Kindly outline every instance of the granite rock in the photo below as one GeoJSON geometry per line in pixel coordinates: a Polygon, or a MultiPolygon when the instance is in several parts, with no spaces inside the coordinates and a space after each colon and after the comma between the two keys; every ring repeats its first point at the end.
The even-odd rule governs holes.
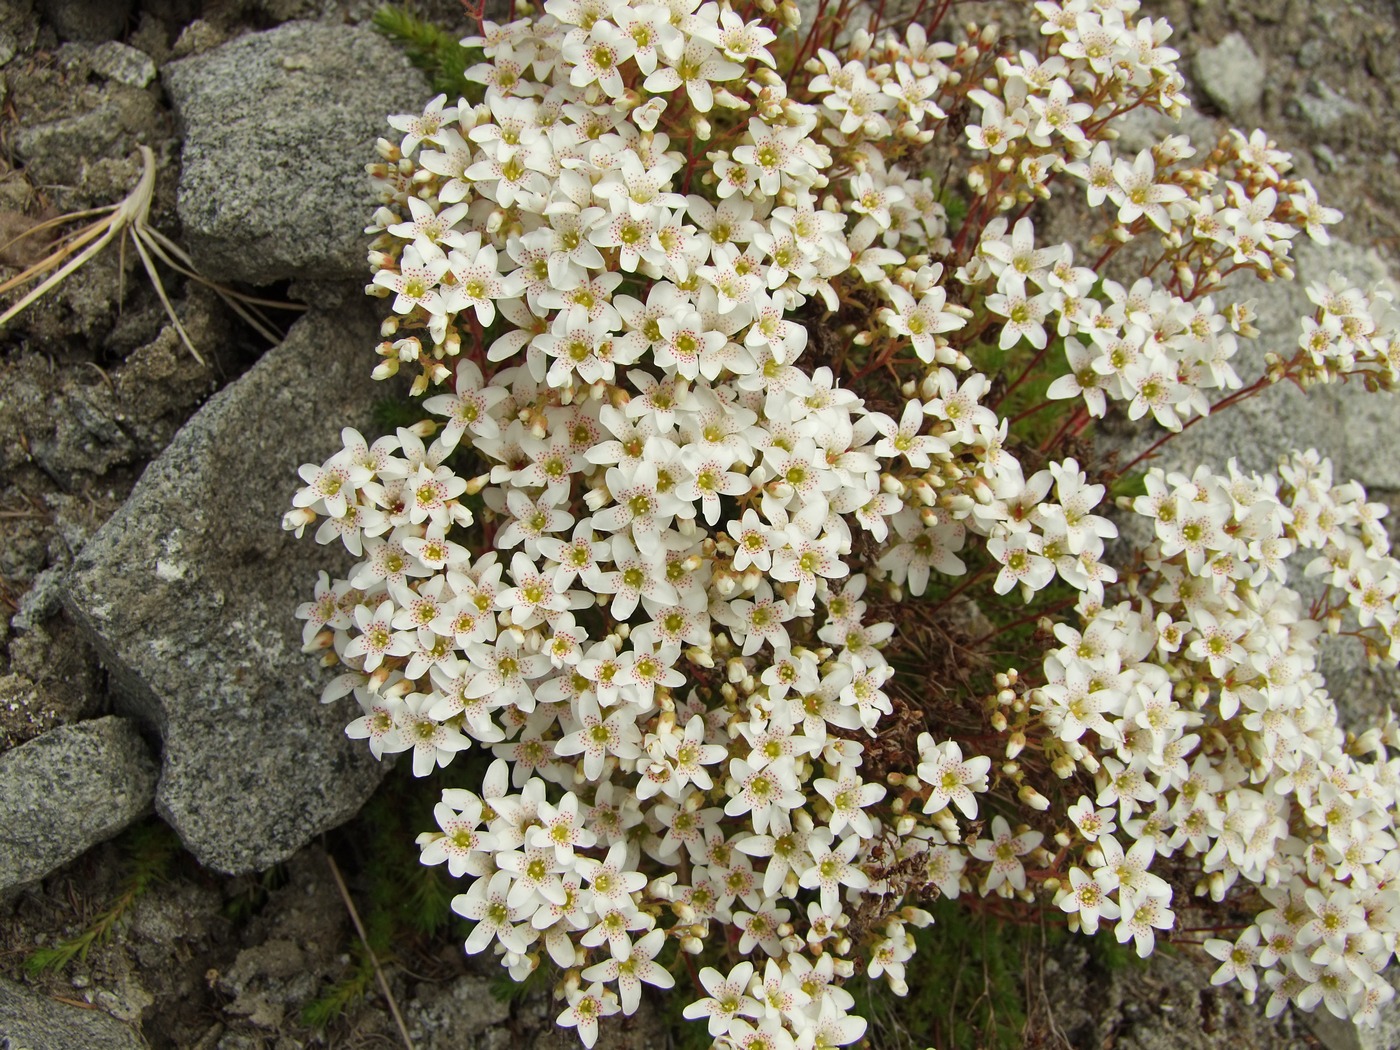
{"type": "Polygon", "coordinates": [[[106,78],[133,88],[146,88],[157,76],[156,64],[151,57],[138,49],[115,41],[109,41],[99,45],[93,49],[90,60],[93,71],[106,78]]]}
{"type": "Polygon", "coordinates": [[[0,979],[0,1045],[10,1050],[145,1050],[146,1044],[134,1029],[101,1011],[72,1006],[38,994],[8,980],[0,979]]]}
{"type": "Polygon", "coordinates": [[[62,39],[92,42],[110,41],[121,35],[131,15],[132,0],[40,0],[39,6],[41,14],[62,39]]]}
{"type": "Polygon", "coordinates": [[[364,274],[367,240],[362,232],[373,205],[364,169],[375,157],[374,142],[387,131],[386,114],[420,111],[429,96],[426,82],[396,47],[367,28],[292,22],[269,31],[248,35],[165,67],[164,80],[185,136],[178,201],[185,246],[205,277],[263,285],[286,278],[345,279],[364,274]]]}
{"type": "Polygon", "coordinates": [[[368,303],[335,314],[311,313],[297,322],[284,342],[201,408],[139,480],[127,502],[80,551],[69,576],[65,603],[106,664],[120,709],[141,719],[164,743],[156,807],[202,864],[226,872],[258,871],[289,856],[312,837],[352,816],[378,782],[381,768],[362,745],[344,737],[345,709],[319,705],[316,661],[302,652],[295,606],[309,595],[318,569],[344,569],[346,554],[282,532],[279,521],[297,484],[296,466],[337,449],[342,425],[367,425],[374,397],[383,391],[368,378],[367,350],[375,341],[376,321],[368,303]]]}
{"type": "Polygon", "coordinates": [[[35,881],[117,833],[150,810],[156,779],[156,766],[134,722],[114,715],[88,721],[60,726],[0,755],[0,895],[5,895],[35,881]]]}
{"type": "MultiPolygon", "coordinates": [[[[1315,448],[1332,458],[1338,478],[1354,478],[1369,487],[1400,488],[1400,402],[1393,393],[1368,393],[1358,381],[1316,387],[1305,394],[1291,384],[1279,384],[1205,421],[1168,442],[1152,463],[1167,470],[1189,469],[1202,462],[1222,469],[1229,458],[1236,457],[1242,468],[1257,471],[1273,470],[1280,456],[1293,449],[1315,448]]],[[[1384,259],[1373,249],[1364,249],[1336,238],[1326,247],[1302,237],[1295,241],[1296,281],[1236,283],[1230,290],[1230,298],[1255,300],[1259,339],[1242,342],[1234,363],[1246,384],[1262,375],[1264,353],[1271,351],[1290,356],[1301,332],[1301,318],[1316,309],[1305,292],[1309,282],[1324,281],[1334,270],[1360,289],[1391,280],[1384,259]]],[[[1134,441],[1139,449],[1160,438],[1162,431],[1149,426],[1134,441]]]]}
{"type": "MultiPolygon", "coordinates": [[[[1400,486],[1400,400],[1395,393],[1368,393],[1358,381],[1315,387],[1305,394],[1292,384],[1280,384],[1215,415],[1166,443],[1150,464],[1168,471],[1190,471],[1202,463],[1221,471],[1232,457],[1244,471],[1274,472],[1280,458],[1292,450],[1315,449],[1332,459],[1336,481],[1358,480],[1372,497],[1387,501],[1400,486]]],[[[1297,343],[1301,318],[1316,309],[1305,293],[1308,283],[1325,280],[1334,270],[1355,287],[1393,286],[1387,265],[1375,249],[1364,249],[1334,237],[1330,245],[1319,245],[1303,237],[1294,243],[1297,280],[1233,285],[1231,298],[1255,300],[1260,338],[1243,342],[1234,363],[1246,384],[1262,375],[1264,353],[1271,350],[1288,357],[1297,343]]],[[[1386,706],[1400,708],[1400,673],[1392,668],[1368,666],[1362,646],[1347,637],[1323,637],[1319,665],[1344,725],[1359,731],[1381,719],[1386,706]]],[[[1136,430],[1122,461],[1126,461],[1163,435],[1161,430],[1150,425],[1136,430]]],[[[1291,566],[1290,583],[1309,599],[1316,594],[1317,581],[1304,578],[1305,556],[1291,566]]],[[[1400,503],[1391,501],[1393,515],[1400,513],[1400,503]]]]}

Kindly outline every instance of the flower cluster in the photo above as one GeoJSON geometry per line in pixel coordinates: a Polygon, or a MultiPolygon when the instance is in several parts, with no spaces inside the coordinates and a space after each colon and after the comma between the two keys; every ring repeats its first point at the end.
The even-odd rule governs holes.
{"type": "Polygon", "coordinates": [[[1272,476],[1198,468],[1191,477],[1152,470],[1131,510],[1152,520],[1155,533],[1133,596],[1112,606],[1081,607],[1082,627],[1056,626],[1060,646],[1045,659],[1046,684],[1029,693],[1033,715],[1071,759],[1095,771],[1093,787],[1070,811],[1080,837],[1095,843],[1058,892],[1059,906],[1087,930],[1110,918],[1150,948],[1154,927],[1170,928],[1170,888],[1145,870],[1155,857],[1198,857],[1198,893],[1222,902],[1241,879],[1258,887],[1263,907],[1233,945],[1213,938],[1204,947],[1224,960],[1216,979],[1235,978],[1252,993],[1263,969],[1271,1016],[1292,1000],[1309,1009],[1323,997],[1336,1015],[1370,1017],[1393,993],[1379,973],[1395,949],[1397,933],[1395,810],[1400,778],[1388,753],[1397,741],[1395,722],[1348,740],[1317,670],[1318,637],[1350,616],[1370,653],[1393,662],[1400,654],[1400,563],[1390,556],[1380,505],[1367,503],[1359,485],[1334,485],[1329,462],[1309,453],[1290,456],[1272,476]],[[1290,556],[1315,551],[1304,572],[1330,585],[1310,606],[1287,582],[1290,556]],[[1133,842],[1126,852],[1114,832],[1133,842]],[[1096,754],[1083,746],[1091,732],[1096,754]]]}
{"type": "Polygon", "coordinates": [[[1079,931],[1107,922],[1145,956],[1182,906],[1161,870],[1194,872],[1198,894],[1255,916],[1237,941],[1203,945],[1249,990],[1263,968],[1275,1010],[1288,1001],[1371,1018],[1390,990],[1378,975],[1396,947],[1394,724],[1347,739],[1316,669],[1318,637],[1348,626],[1376,659],[1400,660],[1400,565],[1389,554],[1379,509],[1314,455],[1294,455],[1275,476],[1148,473],[1142,496],[1108,500],[1115,476],[1078,435],[1113,402],[1174,432],[1281,379],[1304,385],[1352,376],[1389,390],[1400,366],[1391,304],[1336,277],[1314,287],[1297,349],[1269,356],[1265,378],[1247,388],[1230,362],[1257,332],[1230,276],[1290,277],[1290,242],[1338,220],[1263,133],[1229,135],[1201,160],[1179,135],[1128,158],[1113,153],[1113,119],[1142,105],[1173,115],[1186,105],[1164,22],[1136,18],[1136,0],[1038,2],[1039,51],[1003,52],[996,26],[941,41],[922,26],[849,28],[824,13],[804,28],[791,4],[548,0],[540,14],[482,28],[462,98],[389,120],[399,139],[380,143],[370,292],[390,300],[375,376],[416,368],[412,389],[428,419],[371,442],[351,428],[329,460],[306,466],[285,527],[343,545],[359,562],[300,608],[306,646],[340,669],[322,700],[353,696],[362,712],[346,729],[380,755],[409,752],[419,777],[478,747],[492,756],[480,787],[445,791],[421,857],[470,882],[452,906],[474,923],[466,951],[494,950],[517,979],[552,961],[565,1007],[558,1020],[592,1046],[602,1017],[637,1010],[642,986],[674,987],[677,953],[702,957],[687,1008],[723,1046],[773,1049],[848,1046],[866,1031],[842,983],[859,972],[906,993],[906,966],[934,896],[1055,902],[1079,931]],[[942,683],[929,638],[988,641],[1042,615],[994,618],[984,638],[949,627],[961,599],[984,619],[1009,594],[1065,614],[1027,664],[942,683]],[[1084,242],[1038,245],[1029,209],[1059,182],[1083,186],[1084,242]],[[1150,518],[1156,538],[1116,569],[1114,512],[1150,518]],[[1305,549],[1322,594],[1310,604],[1287,585],[1289,557],[1305,549]],[[1058,428],[1031,441],[1028,428],[1063,401],[1058,428]],[[955,165],[969,195],[954,218],[947,174],[955,165]],[[1043,401],[1011,414],[1039,370],[1043,401]],[[1123,247],[1151,240],[1161,258],[1129,261],[1123,247]]]}

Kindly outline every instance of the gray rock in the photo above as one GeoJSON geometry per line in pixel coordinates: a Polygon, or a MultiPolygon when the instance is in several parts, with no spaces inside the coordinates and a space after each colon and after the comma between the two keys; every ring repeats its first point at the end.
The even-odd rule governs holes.
{"type": "Polygon", "coordinates": [[[1298,64],[1301,68],[1308,69],[1313,68],[1320,64],[1325,57],[1326,46],[1322,40],[1314,38],[1305,42],[1299,50],[1297,57],[1298,64]]]}
{"type": "Polygon", "coordinates": [[[1196,79],[1204,94],[1228,116],[1234,117],[1251,112],[1257,108],[1262,97],[1266,75],[1265,65],[1240,33],[1231,33],[1213,47],[1203,49],[1196,54],[1194,65],[1196,79]]]}
{"type": "Polygon", "coordinates": [[[42,15],[63,39],[90,42],[110,41],[121,35],[131,12],[132,0],[41,0],[39,6],[42,15]]]}
{"type": "Polygon", "coordinates": [[[147,1045],[134,1029],[99,1010],[75,1007],[35,993],[11,981],[0,979],[0,1045],[10,1050],[145,1050],[147,1045]]]}
{"type": "Polygon", "coordinates": [[[156,767],[133,722],[112,715],[100,719],[59,727],[0,755],[0,895],[35,881],[123,829],[150,809],[155,787],[156,767]]]}
{"type": "Polygon", "coordinates": [[[474,1047],[480,1050],[508,1050],[515,1039],[508,1026],[512,1013],[511,1006],[493,995],[491,979],[474,973],[465,974],[448,984],[436,985],[420,984],[419,995],[405,1007],[405,1020],[414,1045],[422,1050],[453,1050],[462,1045],[467,1032],[475,1035],[474,1047]]]}
{"type": "MultiPolygon", "coordinates": [[[[156,146],[167,136],[168,116],[149,92],[131,88],[117,82],[110,82],[102,87],[103,96],[91,109],[74,115],[21,128],[16,133],[14,143],[17,154],[28,162],[26,169],[32,179],[61,186],[70,186],[80,181],[86,167],[101,159],[114,160],[128,157],[139,143],[156,146]]],[[[125,185],[120,189],[123,194],[132,187],[125,185]]]]}
{"type": "MultiPolygon", "coordinates": [[[[1332,459],[1336,480],[1359,480],[1369,491],[1400,489],[1400,403],[1394,393],[1368,393],[1359,382],[1314,387],[1306,395],[1290,383],[1275,386],[1207,419],[1166,443],[1150,465],[1189,473],[1198,463],[1222,469],[1232,456],[1244,470],[1273,472],[1280,457],[1292,450],[1314,448],[1332,459]]],[[[1302,317],[1315,309],[1306,294],[1306,284],[1325,279],[1333,269],[1362,289],[1390,280],[1386,264],[1374,249],[1364,249],[1334,238],[1330,246],[1320,246],[1305,238],[1295,241],[1297,280],[1264,284],[1252,280],[1233,285],[1228,299],[1255,299],[1260,339],[1243,343],[1234,363],[1247,385],[1262,374],[1262,357],[1269,349],[1288,356],[1296,345],[1302,317]]],[[[1345,725],[1360,729],[1377,721],[1387,705],[1400,709],[1400,674],[1393,669],[1368,667],[1362,647],[1353,638],[1322,638],[1320,667],[1345,725]]],[[[1124,463],[1163,435],[1154,425],[1132,438],[1124,463]]],[[[1308,597],[1315,583],[1302,577],[1304,563],[1293,565],[1289,583],[1308,597]]]]}
{"type": "MultiPolygon", "coordinates": [[[[1133,110],[1113,122],[1119,136],[1115,147],[1118,154],[1130,158],[1144,149],[1149,149],[1170,135],[1185,135],[1201,154],[1209,153],[1219,138],[1219,132],[1214,121],[1195,108],[1187,108],[1182,112],[1180,120],[1174,120],[1161,112],[1145,109],[1133,110]]],[[[1067,239],[1076,234],[1067,230],[1064,235],[1067,239]]]]}
{"type": "Polygon", "coordinates": [[[208,52],[226,41],[227,35],[223,29],[206,20],[197,18],[188,24],[181,32],[171,47],[171,57],[177,59],[208,52]]]}
{"type": "Polygon", "coordinates": [[[155,806],[203,864],[228,873],[259,870],[284,859],[312,837],[352,816],[379,780],[380,768],[363,746],[344,737],[346,710],[319,704],[315,660],[302,653],[294,607],[309,595],[318,569],[343,569],[345,553],[282,533],[279,523],[296,485],[295,468],[335,450],[342,425],[367,425],[373,399],[384,389],[368,378],[378,323],[368,303],[334,314],[313,313],[298,321],[285,341],[200,410],[142,476],[127,502],[79,552],[69,579],[66,603],[103,658],[121,707],[149,724],[163,739],[163,763],[155,806]]]}
{"type": "Polygon", "coordinates": [[[38,574],[30,588],[21,596],[18,610],[11,622],[15,630],[30,631],[57,612],[61,603],[63,569],[57,566],[51,566],[38,574]]]}
{"type": "Polygon", "coordinates": [[[150,56],[136,48],[114,41],[108,41],[94,48],[89,58],[93,71],[106,78],[134,88],[145,88],[155,79],[157,72],[155,63],[150,56]]]}
{"type": "Polygon", "coordinates": [[[373,143],[387,130],[386,114],[420,111],[430,90],[399,50],[369,29],[294,22],[267,32],[250,35],[166,67],[165,82],[185,133],[178,205],[187,247],[205,277],[265,284],[285,278],[344,279],[363,275],[367,242],[363,232],[372,203],[363,167],[374,159],[373,143]]]}
{"type": "Polygon", "coordinates": [[[1313,81],[1309,86],[1309,90],[1297,98],[1294,104],[1300,117],[1316,131],[1324,131],[1345,120],[1359,116],[1365,112],[1361,106],[1347,98],[1322,81],[1313,81]]]}

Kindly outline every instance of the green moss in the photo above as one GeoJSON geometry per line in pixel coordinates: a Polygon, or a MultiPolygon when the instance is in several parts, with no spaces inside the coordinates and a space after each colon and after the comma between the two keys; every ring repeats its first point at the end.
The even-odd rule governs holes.
{"type": "Polygon", "coordinates": [[[1136,498],[1147,494],[1145,479],[1147,471],[1143,469],[1127,473],[1115,479],[1110,486],[1108,494],[1110,499],[1116,499],[1120,497],[1136,498]]]}
{"type": "Polygon", "coordinates": [[[468,763],[459,758],[457,765],[424,778],[411,777],[405,769],[389,776],[357,817],[329,846],[343,858],[352,895],[364,925],[368,947],[354,934],[349,947],[351,961],[346,971],[302,1009],[302,1020],[311,1027],[326,1029],[362,1000],[375,987],[376,977],[370,951],[383,967],[408,954],[413,948],[441,939],[455,923],[450,901],[460,889],[443,866],[421,865],[414,834],[437,827],[432,813],[444,788],[480,783],[481,773],[467,770],[468,763]]]}
{"type": "Polygon", "coordinates": [[[419,402],[386,395],[373,401],[371,417],[377,433],[393,433],[399,428],[411,427],[425,418],[425,414],[419,402]]]}
{"type": "Polygon", "coordinates": [[[453,35],[416,17],[404,6],[385,5],[375,12],[372,19],[374,28],[400,46],[413,64],[427,75],[434,92],[448,95],[448,104],[454,104],[458,98],[464,95],[475,103],[481,101],[482,89],[480,85],[467,83],[464,72],[483,57],[480,49],[463,47],[453,35]]]}
{"type": "MultiPolygon", "coordinates": [[[[966,217],[969,209],[968,201],[950,188],[946,186],[941,191],[939,199],[945,210],[947,217],[947,227],[951,234],[957,231],[966,217]]],[[[945,171],[944,177],[946,181],[947,174],[945,171]]]]}
{"type": "Polygon", "coordinates": [[[167,879],[183,849],[175,832],[158,819],[153,818],[128,829],[117,841],[122,854],[124,871],[118,896],[83,932],[51,947],[36,949],[26,961],[25,968],[31,974],[62,971],[74,958],[85,960],[92,947],[106,943],[119,921],[139,899],[158,883],[167,879]]]}
{"type": "MultiPolygon", "coordinates": [[[[1023,340],[1005,351],[993,344],[981,344],[967,351],[975,369],[997,378],[992,394],[986,403],[994,406],[999,416],[1014,421],[1009,430],[1014,441],[1031,448],[1038,448],[1054,435],[1082,402],[1078,398],[1049,403],[1046,393],[1053,381],[1070,372],[1062,338],[1047,331],[1048,340],[1045,352],[1038,351],[1023,340]],[[1030,373],[1020,379],[1029,367],[1030,373]]],[[[1000,332],[999,325],[993,323],[992,333],[1000,332]]]]}
{"type": "Polygon", "coordinates": [[[1026,1022],[1024,976],[1028,952],[1040,949],[1041,929],[1003,924],[984,913],[975,912],[959,901],[940,900],[929,908],[936,920],[932,927],[914,931],[918,953],[905,965],[910,994],[902,999],[892,995],[882,979],[874,981],[861,977],[847,985],[856,999],[856,1011],[871,1023],[866,1037],[872,1050],[900,1050],[936,1046],[943,1050],[981,1049],[1016,1050],[1023,1045],[1022,1033],[1026,1022]]]}
{"type": "Polygon", "coordinates": [[[222,910],[225,917],[235,924],[241,924],[262,910],[271,892],[284,886],[289,881],[285,864],[277,864],[255,876],[245,876],[237,887],[225,900],[222,910]]]}

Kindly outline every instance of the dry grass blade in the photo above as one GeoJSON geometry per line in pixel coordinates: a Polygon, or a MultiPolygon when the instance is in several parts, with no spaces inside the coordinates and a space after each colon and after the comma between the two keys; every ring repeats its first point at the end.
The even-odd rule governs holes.
{"type": "Polygon", "coordinates": [[[253,329],[274,344],[282,337],[257,307],[303,310],[303,306],[249,296],[200,276],[189,256],[177,245],[147,223],[155,188],[156,165],[152,149],[141,145],[142,175],[128,196],[116,205],[59,216],[34,226],[3,246],[1,250],[22,239],[73,221],[100,216],[94,221],[63,238],[49,254],[20,273],[0,283],[0,295],[42,277],[41,282],[0,316],[0,328],[38,300],[100,252],[115,237],[128,234],[156,293],[184,345],[201,365],[207,366],[175,312],[155,264],[159,260],[177,272],[212,289],[253,329]]]}
{"type": "Polygon", "coordinates": [[[181,248],[158,231],[147,226],[133,228],[133,238],[153,255],[175,271],[206,286],[215,292],[251,327],[272,343],[280,342],[280,335],[257,307],[262,306],[284,309],[299,309],[292,304],[247,295],[203,277],[194,268],[193,262],[181,248]]]}
{"type": "Polygon", "coordinates": [[[92,243],[76,257],[65,263],[0,317],[1,327],[49,291],[100,251],[113,237],[117,231],[113,213],[83,230],[78,236],[13,278],[0,285],[0,293],[7,292],[24,283],[53,269],[79,247],[96,237],[96,241],[92,243]]]}
{"type": "Polygon", "coordinates": [[[207,365],[193,344],[174,310],[160,279],[153,260],[143,244],[140,236],[133,231],[132,241],[155,290],[168,316],[185,346],[201,365],[207,365]]]}
{"type": "Polygon", "coordinates": [[[376,955],[371,946],[365,929],[345,882],[333,857],[326,853],[327,862],[342,898],[374,970],[379,985],[391,1012],[407,1050],[414,1050],[414,1046],[401,1013],[376,955]]]}

